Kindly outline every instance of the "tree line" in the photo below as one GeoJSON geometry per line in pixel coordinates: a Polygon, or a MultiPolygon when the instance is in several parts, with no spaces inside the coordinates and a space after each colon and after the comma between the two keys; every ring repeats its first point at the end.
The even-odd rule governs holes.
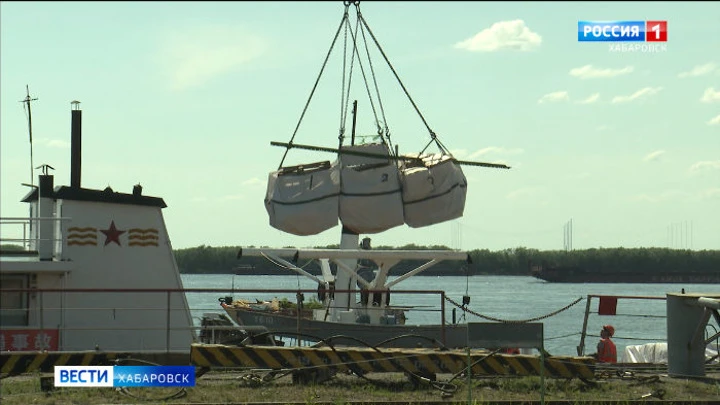
{"type": "MultiPolygon", "coordinates": [[[[695,272],[720,272],[720,250],[706,250],[698,251],[663,248],[595,248],[569,251],[559,250],[540,250],[522,247],[493,251],[479,249],[468,251],[471,262],[459,261],[442,261],[419,274],[428,276],[445,275],[529,275],[531,265],[538,265],[562,267],[577,267],[595,271],[659,272],[657,273],[682,271],[695,272]]],[[[202,245],[198,247],[174,250],[175,256],[180,272],[186,274],[293,275],[291,270],[284,269],[262,257],[248,257],[236,258],[241,247],[214,247],[202,245]]],[[[402,275],[425,262],[414,260],[403,260],[391,269],[390,275],[402,275]]],[[[411,244],[399,247],[380,246],[372,248],[387,250],[397,249],[408,250],[451,250],[445,246],[419,246],[411,244]]],[[[311,274],[320,275],[321,271],[316,261],[294,263],[311,274]]],[[[338,244],[315,248],[326,249],[338,249],[338,244]]]]}

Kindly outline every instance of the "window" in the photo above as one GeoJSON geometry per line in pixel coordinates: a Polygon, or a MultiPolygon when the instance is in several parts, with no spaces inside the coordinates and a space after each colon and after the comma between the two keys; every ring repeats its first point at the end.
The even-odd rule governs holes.
{"type": "MultiPolygon", "coordinates": [[[[0,293],[0,324],[2,327],[15,326],[28,326],[28,292],[6,292],[4,291],[0,293]]],[[[23,289],[28,288],[28,276],[24,275],[0,275],[0,288],[5,289],[23,289]]]]}

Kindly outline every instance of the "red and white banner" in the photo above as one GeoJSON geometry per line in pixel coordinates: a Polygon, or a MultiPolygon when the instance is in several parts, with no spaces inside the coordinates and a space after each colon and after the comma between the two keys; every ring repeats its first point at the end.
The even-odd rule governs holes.
{"type": "Polygon", "coordinates": [[[57,329],[2,329],[0,332],[0,351],[58,351],[58,341],[59,333],[57,329]]]}

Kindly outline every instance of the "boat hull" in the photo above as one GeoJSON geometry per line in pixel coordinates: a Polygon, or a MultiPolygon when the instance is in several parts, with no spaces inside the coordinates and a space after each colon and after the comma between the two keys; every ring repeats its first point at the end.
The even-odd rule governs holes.
{"type": "Polygon", "coordinates": [[[264,326],[277,337],[306,339],[312,341],[329,340],[332,345],[346,345],[355,346],[362,345],[405,348],[426,347],[436,347],[459,348],[467,346],[467,328],[465,324],[447,325],[383,325],[331,322],[307,319],[299,319],[295,316],[225,306],[224,309],[234,322],[242,326],[264,326]]]}

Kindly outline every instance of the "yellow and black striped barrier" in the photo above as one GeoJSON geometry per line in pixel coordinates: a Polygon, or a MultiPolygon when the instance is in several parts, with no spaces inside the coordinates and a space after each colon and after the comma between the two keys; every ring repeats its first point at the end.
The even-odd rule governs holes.
{"type": "MultiPolygon", "coordinates": [[[[468,361],[472,364],[473,375],[492,376],[518,376],[541,375],[541,364],[539,356],[529,355],[491,354],[485,350],[472,350],[469,359],[466,351],[458,350],[416,349],[333,347],[232,346],[209,344],[192,344],[191,349],[191,364],[198,367],[209,368],[237,368],[277,370],[284,369],[325,368],[337,371],[351,371],[363,374],[369,372],[410,372],[416,374],[455,374],[467,369],[468,361]]],[[[594,377],[595,359],[588,357],[575,357],[554,356],[546,357],[543,365],[545,375],[552,378],[584,378],[589,379],[594,377]]]]}
{"type": "Polygon", "coordinates": [[[111,365],[118,357],[118,353],[106,353],[94,351],[81,351],[79,352],[6,352],[0,353],[0,372],[4,375],[16,375],[35,371],[48,372],[53,372],[53,366],[60,366],[91,365],[111,365]]]}

